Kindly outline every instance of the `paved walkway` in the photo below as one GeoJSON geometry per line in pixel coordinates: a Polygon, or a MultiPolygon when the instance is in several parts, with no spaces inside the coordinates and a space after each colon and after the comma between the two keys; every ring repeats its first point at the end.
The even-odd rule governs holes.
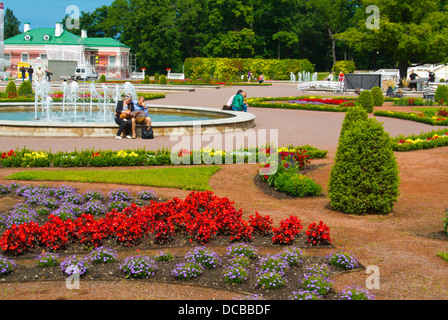
{"type": "MultiPolygon", "coordinates": [[[[278,132],[278,146],[296,145],[294,146],[309,144],[332,152],[336,150],[341,125],[344,117],[344,113],[323,112],[295,110],[284,110],[261,108],[251,108],[248,110],[256,116],[256,126],[251,132],[227,134],[227,136],[218,137],[205,135],[200,139],[203,147],[209,146],[229,150],[241,147],[245,137],[256,136],[256,141],[244,142],[245,147],[264,144],[262,137],[266,137],[267,142],[276,142],[275,136],[278,132]],[[229,137],[234,140],[230,145],[224,141],[231,141],[229,137]],[[261,129],[265,129],[268,135],[265,135],[261,129]]],[[[182,147],[193,149],[197,144],[192,137],[173,137],[165,136],[150,140],[134,139],[117,141],[114,137],[106,138],[75,138],[9,137],[0,139],[0,151],[24,147],[34,150],[69,151],[88,149],[103,150],[113,150],[145,148],[149,150],[157,150],[163,147],[174,148],[182,147]]],[[[219,108],[241,87],[222,87],[218,89],[198,89],[194,92],[184,92],[168,93],[165,99],[155,100],[152,104],[167,105],[174,105],[219,108]]],[[[318,95],[317,93],[299,92],[296,85],[290,84],[275,84],[271,86],[248,86],[241,88],[246,91],[249,97],[285,97],[302,95],[318,95]]],[[[429,125],[413,122],[389,118],[378,118],[384,125],[385,130],[394,137],[400,134],[408,135],[413,133],[417,134],[433,130],[437,128],[429,125]]],[[[321,95],[328,95],[326,92],[321,95]]]]}

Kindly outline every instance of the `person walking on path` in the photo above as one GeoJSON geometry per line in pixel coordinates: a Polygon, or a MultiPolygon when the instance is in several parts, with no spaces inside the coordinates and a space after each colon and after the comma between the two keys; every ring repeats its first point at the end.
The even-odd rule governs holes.
{"type": "Polygon", "coordinates": [[[34,70],[31,65],[29,69],[28,68],[29,80],[32,85],[33,77],[34,70]]]}
{"type": "Polygon", "coordinates": [[[38,82],[41,82],[45,74],[44,73],[44,72],[41,67],[38,67],[38,69],[36,73],[38,80],[38,82]]]}
{"type": "Polygon", "coordinates": [[[22,66],[20,70],[21,72],[22,78],[22,82],[24,82],[26,77],[26,71],[25,67],[22,66]]]}

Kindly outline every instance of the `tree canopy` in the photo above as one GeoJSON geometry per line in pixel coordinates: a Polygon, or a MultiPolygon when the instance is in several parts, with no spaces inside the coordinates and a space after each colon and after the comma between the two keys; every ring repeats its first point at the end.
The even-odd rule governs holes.
{"type": "MultiPolygon", "coordinates": [[[[168,67],[179,73],[186,58],[201,57],[254,58],[279,59],[309,59],[318,71],[330,71],[336,61],[353,60],[358,69],[400,68],[403,73],[412,63],[447,63],[448,41],[448,12],[445,0],[279,0],[114,0],[111,5],[104,5],[91,12],[81,12],[80,28],[88,31],[89,37],[112,37],[130,47],[132,53],[136,54],[139,67],[146,67],[149,72],[162,72],[168,67]],[[379,11],[379,29],[369,28],[368,23],[371,14],[365,10],[373,4],[379,11]]],[[[74,33],[80,34],[80,30],[69,30],[74,33]]]]}

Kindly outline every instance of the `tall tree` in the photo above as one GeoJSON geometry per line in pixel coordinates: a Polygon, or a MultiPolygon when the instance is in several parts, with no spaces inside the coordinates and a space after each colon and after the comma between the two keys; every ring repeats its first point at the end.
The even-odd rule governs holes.
{"type": "Polygon", "coordinates": [[[448,47],[448,27],[446,23],[448,19],[448,13],[445,7],[440,8],[440,0],[410,0],[406,1],[394,0],[363,0],[358,12],[358,22],[356,27],[352,27],[338,35],[338,39],[346,41],[350,46],[360,52],[369,52],[373,51],[384,52],[391,55],[396,62],[400,71],[400,78],[407,78],[407,70],[412,63],[433,63],[446,62],[448,47]],[[376,5],[380,13],[379,28],[369,28],[366,20],[370,14],[366,13],[366,8],[370,5],[376,5]]]}
{"type": "Polygon", "coordinates": [[[19,29],[21,23],[14,14],[12,10],[8,8],[6,8],[4,18],[4,39],[7,39],[15,36],[21,33],[19,29]]]}

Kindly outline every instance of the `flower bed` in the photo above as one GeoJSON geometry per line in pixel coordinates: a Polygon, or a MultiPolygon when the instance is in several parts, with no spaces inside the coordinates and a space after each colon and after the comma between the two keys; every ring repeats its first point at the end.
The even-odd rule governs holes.
{"type": "Polygon", "coordinates": [[[409,151],[427,149],[442,147],[448,146],[448,129],[441,129],[443,130],[438,130],[420,134],[416,135],[405,136],[401,135],[395,138],[394,139],[395,143],[393,146],[394,151],[409,151]]]}
{"type": "Polygon", "coordinates": [[[425,123],[430,125],[434,125],[443,126],[448,125],[448,117],[433,115],[435,116],[429,116],[422,113],[396,112],[398,111],[383,111],[379,110],[374,112],[374,116],[379,116],[395,118],[413,121],[425,123]]]}
{"type": "MultiPolygon", "coordinates": [[[[133,150],[121,150],[117,151],[107,150],[86,150],[71,152],[59,152],[55,153],[44,151],[34,151],[24,148],[20,150],[11,150],[2,152],[0,160],[0,167],[96,167],[119,166],[151,166],[172,165],[171,149],[165,149],[154,151],[148,151],[143,149],[133,150]]],[[[255,148],[236,150],[225,152],[225,151],[206,148],[191,151],[182,149],[173,152],[181,161],[177,164],[212,164],[213,162],[228,163],[245,163],[249,161],[258,162],[261,152],[265,151],[255,148]],[[196,159],[200,159],[200,163],[196,163],[196,159]]],[[[318,149],[311,146],[308,145],[295,148],[306,150],[310,158],[322,158],[326,157],[327,151],[318,149]]]]}
{"type": "MultiPolygon", "coordinates": [[[[278,154],[277,162],[262,163],[259,169],[259,173],[263,181],[267,182],[269,186],[279,191],[294,197],[299,197],[316,196],[321,194],[322,187],[316,183],[310,178],[304,175],[303,171],[310,163],[310,158],[306,150],[298,148],[282,148],[277,150],[278,154]]],[[[271,150],[267,148],[266,153],[270,154],[271,150]]]]}
{"type": "Polygon", "coordinates": [[[3,186],[3,195],[19,197],[25,202],[32,197],[38,196],[33,204],[18,209],[17,205],[12,211],[2,213],[0,220],[2,235],[0,239],[0,247],[3,253],[9,255],[22,255],[28,252],[35,252],[43,249],[49,251],[70,250],[71,245],[80,248],[95,248],[105,244],[117,247],[136,247],[140,245],[161,246],[179,244],[178,236],[188,239],[191,244],[208,244],[218,241],[241,242],[251,242],[257,236],[259,241],[268,244],[291,244],[298,242],[304,246],[329,245],[330,239],[326,243],[313,241],[319,236],[314,234],[300,237],[302,226],[301,221],[296,217],[292,216],[280,222],[280,227],[275,229],[269,216],[262,216],[257,213],[246,221],[242,217],[243,213],[242,209],[237,210],[229,199],[218,197],[211,192],[192,192],[183,200],[177,198],[164,202],[151,200],[149,203],[141,199],[134,199],[126,189],[113,190],[107,196],[99,197],[104,200],[89,200],[93,192],[80,195],[72,188],[64,186],[57,188],[24,186],[17,184],[3,186]],[[85,213],[85,204],[93,201],[103,201],[103,205],[110,209],[105,215],[102,209],[92,214],[85,213]],[[36,208],[45,207],[44,202],[47,198],[57,199],[57,205],[40,215],[36,213],[36,208]],[[66,210],[64,215],[55,215],[61,209],[66,210]],[[118,204],[119,208],[112,208],[118,204]]]}
{"type": "Polygon", "coordinates": [[[356,100],[352,98],[345,98],[335,97],[331,98],[307,96],[301,96],[297,97],[280,97],[272,98],[274,97],[252,98],[247,101],[250,107],[270,108],[289,109],[322,111],[341,112],[346,112],[350,108],[356,105],[356,100]]]}
{"type": "MultiPolygon", "coordinates": [[[[200,246],[193,247],[185,254],[177,254],[164,250],[163,256],[169,256],[169,259],[158,259],[162,254],[130,253],[123,255],[111,248],[103,247],[90,253],[71,255],[62,259],[57,255],[48,253],[37,255],[35,264],[23,264],[10,258],[0,256],[0,278],[4,282],[49,281],[53,280],[64,281],[69,276],[79,274],[81,281],[97,280],[122,281],[129,279],[141,279],[141,281],[150,281],[189,284],[233,291],[246,292],[235,296],[237,300],[267,299],[272,300],[317,300],[354,299],[373,300],[374,296],[362,289],[349,286],[338,292],[333,289],[330,277],[343,273],[347,269],[326,264],[326,258],[314,255],[306,255],[300,249],[285,247],[276,253],[260,254],[256,247],[251,246],[251,252],[258,252],[255,256],[234,255],[232,248],[239,245],[249,246],[246,244],[232,244],[220,255],[212,249],[200,246]],[[105,252],[114,259],[104,261],[97,258],[98,252],[105,252]]],[[[362,268],[356,265],[355,269],[362,268]]]]}

